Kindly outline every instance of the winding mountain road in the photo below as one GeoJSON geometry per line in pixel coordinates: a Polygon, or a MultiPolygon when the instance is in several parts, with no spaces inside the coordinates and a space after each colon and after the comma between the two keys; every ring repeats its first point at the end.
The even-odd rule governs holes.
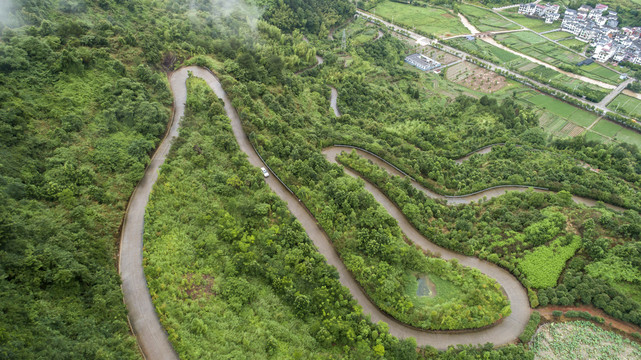
{"type": "MultiPolygon", "coordinates": [[[[419,330],[403,324],[383,312],[374,305],[342,262],[331,241],[305,206],[275,175],[265,179],[270,189],[286,202],[289,210],[299,221],[314,244],[330,265],[336,267],[342,285],[348,288],[363,310],[364,314],[370,315],[373,322],[383,321],[388,324],[390,333],[399,338],[414,337],[419,345],[430,345],[438,349],[446,349],[449,345],[491,343],[502,345],[513,342],[524,329],[529,317],[530,309],[526,291],[517,279],[507,271],[493,264],[474,257],[465,256],[435,245],[417,231],[408,221],[397,206],[373,185],[365,181],[365,188],[397,221],[404,235],[423,249],[440,254],[443,259],[457,259],[463,265],[475,268],[499,282],[511,303],[512,314],[493,326],[480,330],[453,332],[434,332],[419,330]]],[[[122,228],[119,267],[122,280],[122,288],[132,330],[137,337],[140,348],[147,359],[174,359],[178,358],[159,320],[149,293],[142,263],[144,220],[145,209],[153,186],[158,177],[158,169],[164,162],[174,139],[178,134],[178,128],[184,113],[187,94],[186,81],[190,74],[205,80],[219,98],[223,100],[225,112],[230,119],[233,133],[242,151],[247,154],[248,160],[255,167],[266,166],[251,144],[242,127],[239,116],[215,75],[205,68],[190,66],[176,71],[169,76],[171,90],[174,96],[174,113],[171,125],[165,137],[156,151],[141,181],[135,189],[128,206],[122,228]]],[[[468,203],[482,198],[498,196],[512,190],[524,191],[524,187],[508,186],[490,189],[466,196],[451,197],[433,193],[414,181],[413,185],[431,197],[445,200],[449,203],[468,203]]],[[[378,157],[359,150],[360,155],[366,157],[393,174],[402,175],[398,170],[378,157]]],[[[336,162],[336,157],[345,147],[333,146],[322,151],[330,162],[336,162]]],[[[574,197],[575,201],[590,204],[590,199],[574,197]]],[[[345,173],[355,177],[360,176],[345,167],[345,173]]],[[[334,89],[332,99],[335,105],[337,94],[334,89]]]]}

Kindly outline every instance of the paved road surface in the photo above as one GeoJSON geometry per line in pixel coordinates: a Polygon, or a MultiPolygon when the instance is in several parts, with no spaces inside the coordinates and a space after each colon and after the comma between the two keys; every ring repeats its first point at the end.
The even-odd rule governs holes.
{"type": "Polygon", "coordinates": [[[330,105],[336,117],[340,117],[342,115],[341,114],[337,106],[337,101],[338,93],[336,88],[332,86],[331,88],[330,105]]]}
{"type": "Polygon", "coordinates": [[[599,106],[604,108],[620,93],[626,88],[628,84],[632,83],[634,80],[634,78],[629,78],[618,86],[607,95],[603,100],[598,103],[599,106]]]}

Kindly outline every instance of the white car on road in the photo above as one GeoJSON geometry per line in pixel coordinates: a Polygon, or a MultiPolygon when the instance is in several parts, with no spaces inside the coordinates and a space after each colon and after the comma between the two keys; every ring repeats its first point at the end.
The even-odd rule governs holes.
{"type": "Polygon", "coordinates": [[[269,177],[269,174],[265,167],[261,167],[261,172],[262,172],[264,177],[266,178],[269,177]]]}

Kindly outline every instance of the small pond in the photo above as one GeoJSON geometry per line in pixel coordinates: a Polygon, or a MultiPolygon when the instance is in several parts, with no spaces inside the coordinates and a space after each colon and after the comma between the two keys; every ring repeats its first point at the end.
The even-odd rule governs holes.
{"type": "Polygon", "coordinates": [[[433,286],[429,278],[425,275],[421,275],[421,276],[416,278],[418,283],[416,295],[420,297],[424,297],[433,295],[431,289],[430,291],[430,286],[433,286]]]}

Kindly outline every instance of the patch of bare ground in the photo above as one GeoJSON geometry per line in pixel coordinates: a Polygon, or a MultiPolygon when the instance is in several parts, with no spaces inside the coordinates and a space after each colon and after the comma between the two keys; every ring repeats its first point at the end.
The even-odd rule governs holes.
{"type": "Polygon", "coordinates": [[[182,290],[193,300],[205,297],[216,296],[216,293],[212,290],[214,283],[214,277],[207,275],[203,275],[185,274],[183,282],[181,285],[182,290]]]}
{"type": "Polygon", "coordinates": [[[446,77],[449,80],[471,89],[487,93],[491,93],[499,90],[508,85],[505,77],[501,76],[494,72],[480,67],[465,61],[462,62],[447,68],[446,77]]]}
{"type": "Polygon", "coordinates": [[[445,65],[452,63],[460,59],[459,58],[443,51],[430,46],[423,47],[422,53],[426,56],[432,59],[437,61],[442,64],[445,65]]]}
{"type": "Polygon", "coordinates": [[[584,131],[584,128],[575,124],[569,122],[559,131],[559,135],[564,136],[574,137],[580,134],[584,131]]]}

